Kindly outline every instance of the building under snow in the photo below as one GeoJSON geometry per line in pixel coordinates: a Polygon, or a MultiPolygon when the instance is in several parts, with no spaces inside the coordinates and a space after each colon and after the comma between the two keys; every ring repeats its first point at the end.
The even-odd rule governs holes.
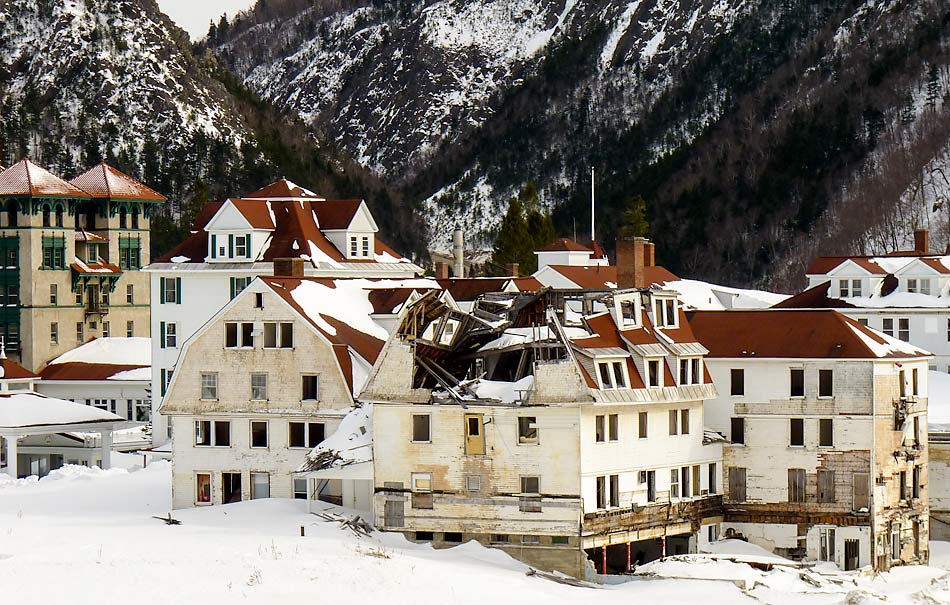
{"type": "Polygon", "coordinates": [[[460,308],[446,292],[431,292],[407,308],[396,333],[387,343],[360,399],[373,406],[373,453],[376,525],[442,548],[475,539],[535,566],[583,577],[590,572],[617,573],[665,554],[695,552],[702,541],[716,537],[722,512],[721,437],[704,431],[703,402],[716,394],[702,361],[706,351],[693,336],[675,292],[645,287],[580,296],[581,315],[552,308],[564,301],[545,288],[540,293],[482,297],[469,312],[460,308]]]}
{"type": "Polygon", "coordinates": [[[173,374],[160,411],[173,426],[173,505],[178,508],[270,497],[322,499],[342,503],[338,483],[321,482],[316,493],[309,493],[306,478],[292,476],[304,463],[310,450],[334,433],[352,406],[389,334],[390,317],[420,293],[438,286],[432,279],[338,279],[305,277],[301,258],[288,263],[290,275],[256,278],[218,311],[182,345],[178,371],[173,374]]]}
{"type": "MultiPolygon", "coordinates": [[[[292,259],[303,261],[302,272],[309,277],[411,278],[421,274],[422,270],[384,244],[377,236],[379,230],[365,200],[330,200],[286,180],[281,180],[246,196],[207,204],[197,218],[189,238],[170,252],[150,265],[153,351],[152,387],[154,407],[158,407],[177,366],[182,347],[211,317],[232,300],[258,276],[286,272],[276,266],[292,259]]],[[[156,412],[154,437],[157,444],[170,436],[164,419],[156,412]]]]}
{"type": "Polygon", "coordinates": [[[739,536],[789,558],[835,562],[843,570],[871,565],[876,570],[885,570],[894,565],[928,562],[929,550],[927,412],[929,354],[916,347],[873,330],[833,310],[764,310],[750,311],[695,312],[689,322],[697,338],[709,351],[705,361],[719,395],[706,403],[706,426],[728,437],[723,459],[725,493],[723,535],[739,536]]]}

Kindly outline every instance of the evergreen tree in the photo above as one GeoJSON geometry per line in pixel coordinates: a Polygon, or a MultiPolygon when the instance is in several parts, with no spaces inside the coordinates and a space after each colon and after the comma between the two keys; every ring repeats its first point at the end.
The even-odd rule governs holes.
{"type": "Polygon", "coordinates": [[[501,224],[490,263],[494,272],[502,272],[509,263],[517,263],[522,274],[533,273],[537,268],[537,258],[534,251],[555,240],[556,233],[550,213],[544,211],[540,205],[537,188],[533,183],[529,182],[522,189],[517,197],[510,200],[508,209],[501,224]]]}
{"type": "Polygon", "coordinates": [[[926,97],[928,107],[931,111],[935,111],[937,102],[940,97],[941,85],[939,78],[939,71],[936,64],[931,64],[928,74],[927,86],[926,87],[927,92],[926,97]]]}
{"type": "Polygon", "coordinates": [[[649,231],[649,224],[646,217],[646,203],[642,196],[639,194],[629,200],[623,212],[623,224],[618,233],[623,237],[645,237],[649,231]]]}

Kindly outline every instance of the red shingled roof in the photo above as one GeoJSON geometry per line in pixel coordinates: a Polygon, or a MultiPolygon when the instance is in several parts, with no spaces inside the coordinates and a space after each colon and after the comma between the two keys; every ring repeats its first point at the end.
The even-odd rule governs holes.
{"type": "Polygon", "coordinates": [[[118,275],[122,274],[122,270],[117,266],[106,262],[96,263],[86,263],[78,260],[69,266],[78,273],[92,275],[118,275]]]}
{"type": "Polygon", "coordinates": [[[275,229],[274,222],[271,217],[270,209],[268,207],[268,202],[257,200],[252,200],[237,198],[233,198],[228,200],[242,215],[254,229],[275,229]]]}
{"type": "Polygon", "coordinates": [[[535,251],[537,252],[560,251],[585,252],[593,254],[594,249],[582,245],[568,238],[559,238],[553,242],[535,251]]]}
{"type": "Polygon", "coordinates": [[[0,365],[3,369],[3,376],[0,378],[7,379],[40,378],[38,375],[28,370],[19,364],[7,358],[0,359],[0,365]]]}
{"type": "MultiPolygon", "coordinates": [[[[770,310],[698,311],[691,313],[690,324],[699,341],[710,351],[709,357],[730,358],[752,357],[759,358],[849,358],[860,359],[883,358],[910,358],[928,355],[923,352],[915,354],[900,351],[892,347],[886,355],[875,352],[859,334],[883,347],[888,347],[888,341],[884,336],[833,310],[770,310]]],[[[905,343],[900,343],[904,348],[912,348],[905,343]]]]}
{"type": "Polygon", "coordinates": [[[41,377],[45,380],[84,381],[97,381],[106,380],[121,372],[139,369],[150,366],[127,364],[116,364],[73,362],[67,362],[47,366],[41,373],[41,377]]]}
{"type": "Polygon", "coordinates": [[[0,197],[44,197],[89,199],[89,194],[26,159],[23,160],[0,172],[0,197]]]}
{"type": "Polygon", "coordinates": [[[841,299],[833,298],[828,295],[831,283],[829,280],[788,298],[772,306],[773,309],[814,309],[837,308],[854,308],[856,306],[841,299]]]}
{"type": "MultiPolygon", "coordinates": [[[[617,283],[617,270],[615,266],[594,266],[590,267],[563,265],[548,265],[551,269],[559,273],[582,289],[588,290],[606,290],[615,288],[617,283]]],[[[647,284],[663,284],[670,281],[676,281],[681,279],[662,266],[649,266],[644,268],[644,274],[647,284]]]]}
{"type": "Polygon", "coordinates": [[[246,199],[274,199],[278,200],[297,199],[305,199],[322,200],[326,198],[305,188],[299,186],[286,179],[281,179],[255,192],[242,196],[246,199]]]}
{"type": "Polygon", "coordinates": [[[320,228],[330,230],[345,230],[351,223],[362,203],[362,200],[329,200],[319,203],[315,203],[311,206],[316,213],[320,228]]]}
{"type": "Polygon", "coordinates": [[[923,257],[919,259],[919,260],[933,269],[939,273],[944,274],[950,274],[950,269],[944,264],[940,258],[928,257],[923,257]]]}
{"type": "Polygon", "coordinates": [[[850,260],[870,273],[880,275],[886,275],[887,271],[877,263],[871,262],[872,257],[864,256],[825,256],[815,258],[806,270],[806,274],[824,274],[829,272],[848,260],[850,260]]]}
{"type": "Polygon", "coordinates": [[[167,201],[166,197],[127,175],[108,165],[104,161],[69,181],[73,185],[84,191],[95,199],[130,200],[160,202],[167,201]]]}

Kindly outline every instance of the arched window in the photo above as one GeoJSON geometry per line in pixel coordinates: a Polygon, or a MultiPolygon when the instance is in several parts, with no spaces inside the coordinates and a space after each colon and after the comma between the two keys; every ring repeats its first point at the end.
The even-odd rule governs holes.
{"type": "Polygon", "coordinates": [[[55,227],[64,227],[64,211],[62,207],[57,207],[55,213],[55,227]]]}
{"type": "Polygon", "coordinates": [[[119,209],[119,227],[123,229],[128,228],[127,223],[127,211],[124,207],[119,209]]]}
{"type": "Polygon", "coordinates": [[[42,209],[42,227],[51,227],[51,209],[47,206],[42,209]]]}
{"type": "Polygon", "coordinates": [[[7,227],[16,227],[18,223],[18,204],[14,201],[10,201],[7,205],[7,227]]]}

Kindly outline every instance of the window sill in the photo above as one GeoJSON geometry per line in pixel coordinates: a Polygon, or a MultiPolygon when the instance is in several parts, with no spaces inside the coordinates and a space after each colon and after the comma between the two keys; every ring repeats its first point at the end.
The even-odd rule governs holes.
{"type": "Polygon", "coordinates": [[[216,402],[220,400],[217,398],[199,398],[199,401],[204,402],[216,402]]]}
{"type": "Polygon", "coordinates": [[[196,444],[192,447],[198,448],[209,449],[229,449],[233,446],[227,445],[204,445],[196,444]]]}
{"type": "Polygon", "coordinates": [[[788,449],[793,449],[802,450],[806,449],[804,445],[790,445],[786,447],[788,447],[788,449]]]}
{"type": "Polygon", "coordinates": [[[833,395],[827,396],[819,395],[817,398],[817,399],[822,400],[834,400],[835,396],[833,395]]]}
{"type": "Polygon", "coordinates": [[[535,441],[525,442],[520,442],[520,441],[516,444],[519,446],[529,446],[527,447],[536,446],[540,446],[539,442],[535,441]]]}
{"type": "Polygon", "coordinates": [[[196,502],[193,504],[197,507],[213,506],[213,502],[196,502]]]}
{"type": "Polygon", "coordinates": [[[413,444],[418,444],[422,445],[427,444],[431,444],[432,442],[431,440],[425,441],[417,441],[413,440],[409,442],[413,444]]]}

